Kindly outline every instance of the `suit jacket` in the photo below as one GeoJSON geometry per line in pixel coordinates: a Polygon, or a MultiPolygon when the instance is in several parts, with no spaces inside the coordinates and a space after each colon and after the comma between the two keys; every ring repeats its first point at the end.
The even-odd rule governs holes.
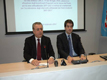
{"type": "MultiPolygon", "coordinates": [[[[25,39],[24,52],[24,58],[25,58],[28,63],[31,58],[32,58],[36,59],[37,57],[36,43],[35,36],[33,35],[25,39]]],[[[48,55],[48,59],[51,55],[52,56],[54,57],[54,53],[53,48],[51,44],[50,38],[43,35],[41,38],[41,56],[43,60],[46,59],[47,59],[47,53],[48,55]],[[44,46],[46,46],[46,54],[45,51],[44,46]]]]}
{"type": "MultiPolygon", "coordinates": [[[[58,52],[60,56],[60,58],[65,58],[66,59],[68,57],[69,53],[69,43],[67,39],[67,37],[65,33],[65,32],[57,36],[57,44],[58,52]]],[[[79,35],[78,35],[74,33],[72,33],[72,41],[74,50],[79,57],[80,55],[85,53],[80,39],[79,35]]]]}

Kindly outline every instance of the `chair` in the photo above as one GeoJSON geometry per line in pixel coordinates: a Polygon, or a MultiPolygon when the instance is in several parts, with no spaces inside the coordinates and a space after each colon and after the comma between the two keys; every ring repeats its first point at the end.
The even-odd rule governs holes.
{"type": "Polygon", "coordinates": [[[88,55],[95,55],[97,53],[88,53],[88,55]]]}
{"type": "Polygon", "coordinates": [[[26,62],[25,58],[23,61],[22,59],[22,62],[26,62]]]}

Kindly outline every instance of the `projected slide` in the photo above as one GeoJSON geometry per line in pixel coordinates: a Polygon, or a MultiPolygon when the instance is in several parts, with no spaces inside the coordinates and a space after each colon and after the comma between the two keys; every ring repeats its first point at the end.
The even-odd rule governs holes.
{"type": "Polygon", "coordinates": [[[84,0],[80,0],[83,2],[79,2],[79,0],[6,0],[7,23],[7,32],[17,32],[32,31],[32,24],[35,22],[41,22],[43,25],[43,30],[46,31],[51,31],[64,30],[64,24],[65,20],[70,19],[72,19],[74,23],[74,25],[73,29],[84,29],[84,4],[83,6],[84,0]]]}

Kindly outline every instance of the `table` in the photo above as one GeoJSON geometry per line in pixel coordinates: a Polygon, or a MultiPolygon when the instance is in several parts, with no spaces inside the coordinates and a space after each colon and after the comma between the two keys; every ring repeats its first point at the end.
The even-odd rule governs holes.
{"type": "MultiPolygon", "coordinates": [[[[65,60],[67,64],[67,66],[61,66],[60,64],[62,59],[57,59],[59,64],[58,63],[58,67],[55,67],[54,64],[51,64],[50,63],[49,68],[36,69],[32,70],[30,69],[34,68],[36,67],[30,64],[31,63],[24,62],[10,63],[4,64],[0,64],[0,80],[43,80],[41,79],[48,80],[72,80],[70,79],[75,80],[107,80],[107,61],[106,61],[99,57],[99,55],[107,55],[107,54],[100,54],[98,55],[88,55],[87,57],[89,61],[87,64],[83,64],[75,65],[69,63],[68,64],[66,60],[65,60]],[[94,61],[98,61],[96,60],[100,60],[100,62],[92,62],[94,61]]],[[[78,57],[73,58],[76,60],[77,60],[80,58],[78,57]]],[[[44,63],[47,62],[45,61],[47,60],[44,60],[40,62],[44,63]]]]}

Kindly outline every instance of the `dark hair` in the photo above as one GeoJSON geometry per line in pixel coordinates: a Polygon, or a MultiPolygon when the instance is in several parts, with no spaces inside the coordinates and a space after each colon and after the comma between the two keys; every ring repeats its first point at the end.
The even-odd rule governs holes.
{"type": "Polygon", "coordinates": [[[34,31],[34,25],[38,24],[43,26],[41,22],[36,22],[34,23],[33,23],[32,28],[34,31]]]}
{"type": "Polygon", "coordinates": [[[74,24],[72,20],[69,19],[65,21],[64,26],[65,28],[67,23],[71,23],[73,28],[74,24]]]}

